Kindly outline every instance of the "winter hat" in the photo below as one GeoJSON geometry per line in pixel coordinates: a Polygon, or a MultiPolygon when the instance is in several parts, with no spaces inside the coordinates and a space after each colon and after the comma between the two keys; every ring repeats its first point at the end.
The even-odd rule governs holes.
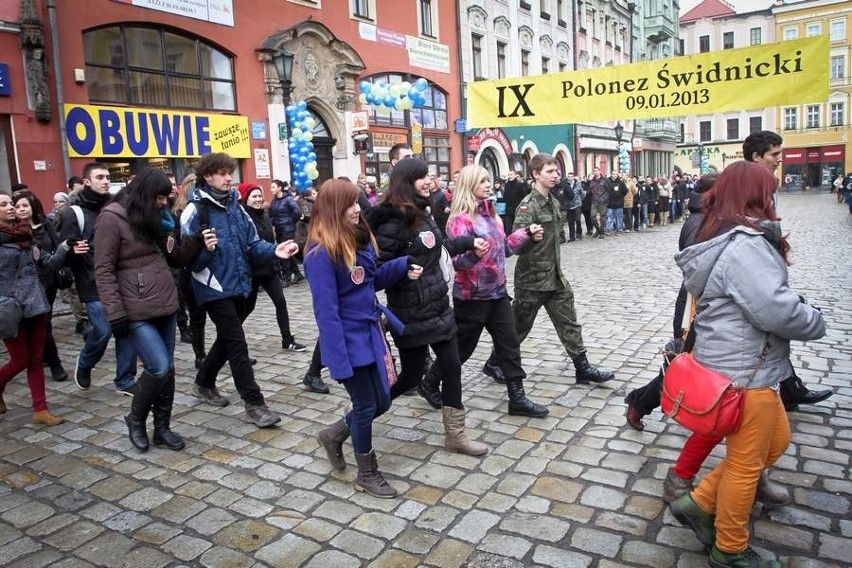
{"type": "Polygon", "coordinates": [[[249,183],[239,183],[237,190],[240,196],[240,200],[245,203],[253,190],[261,188],[257,184],[249,183]]]}
{"type": "Polygon", "coordinates": [[[69,197],[67,193],[62,191],[61,191],[54,194],[53,199],[54,203],[58,201],[64,203],[68,202],[69,197]]]}

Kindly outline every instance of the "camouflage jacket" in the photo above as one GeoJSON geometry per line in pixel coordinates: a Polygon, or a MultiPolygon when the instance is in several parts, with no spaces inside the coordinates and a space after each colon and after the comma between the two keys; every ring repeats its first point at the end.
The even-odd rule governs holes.
{"type": "Polygon", "coordinates": [[[514,273],[515,288],[545,291],[561,289],[567,285],[567,281],[561,270],[560,263],[560,247],[559,238],[564,222],[559,202],[551,195],[545,196],[534,188],[521,202],[516,212],[514,224],[514,230],[527,227],[532,224],[538,224],[544,227],[544,238],[538,242],[531,240],[520,250],[514,273]]]}

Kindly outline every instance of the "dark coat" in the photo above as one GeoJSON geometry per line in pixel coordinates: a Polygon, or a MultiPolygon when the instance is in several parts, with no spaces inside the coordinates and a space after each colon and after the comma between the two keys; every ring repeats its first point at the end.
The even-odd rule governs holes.
{"type": "Polygon", "coordinates": [[[30,248],[20,248],[17,244],[8,242],[4,235],[0,233],[0,296],[13,297],[22,309],[24,319],[49,313],[50,308],[45,291],[39,278],[39,272],[42,268],[49,270],[58,270],[62,265],[69,250],[63,243],[53,252],[41,250],[37,245],[30,248]]]}
{"type": "MultiPolygon", "coordinates": [[[[275,235],[270,218],[263,209],[257,209],[243,206],[246,212],[253,222],[258,234],[261,239],[271,243],[275,243],[275,235]]],[[[251,270],[253,279],[262,279],[271,277],[274,273],[278,264],[274,262],[265,262],[258,264],[252,264],[251,270]]]]}
{"type": "Polygon", "coordinates": [[[270,215],[272,224],[279,238],[284,239],[290,239],[294,238],[296,230],[296,224],[302,216],[301,210],[297,202],[286,190],[282,198],[274,198],[270,204],[270,215]]]}
{"type": "Polygon", "coordinates": [[[514,216],[518,207],[523,199],[529,192],[528,186],[524,182],[517,180],[505,182],[504,191],[503,189],[506,206],[506,211],[508,215],[514,216]]]}
{"type": "Polygon", "coordinates": [[[188,236],[178,245],[175,236],[165,237],[155,244],[138,239],[131,229],[124,206],[119,203],[112,203],[104,208],[97,221],[94,239],[96,252],[94,264],[97,287],[107,319],[111,322],[122,320],[141,321],[174,314],[179,308],[177,289],[171,267],[178,268],[191,262],[197,257],[202,245],[201,235],[188,236]]]}
{"type": "Polygon", "coordinates": [[[88,253],[84,255],[79,255],[72,253],[67,255],[66,261],[72,270],[78,295],[81,302],[85,303],[99,300],[98,292],[95,280],[93,235],[96,220],[99,213],[109,200],[109,196],[99,196],[87,186],[79,195],[78,205],[83,213],[84,223],[82,232],[78,223],[77,216],[71,206],[63,215],[59,235],[62,242],[68,239],[87,240],[90,248],[88,253]]]}
{"type": "Polygon", "coordinates": [[[462,237],[446,240],[423,202],[424,214],[414,229],[410,225],[415,219],[414,213],[387,203],[379,204],[369,212],[368,220],[375,235],[380,252],[379,263],[403,256],[410,256],[412,262],[423,267],[422,276],[417,280],[403,280],[386,290],[388,307],[406,326],[404,335],[393,334],[397,348],[409,348],[449,340],[456,335],[455,316],[450,306],[448,285],[444,280],[440,264],[442,242],[452,257],[474,248],[474,237],[462,237]]]}
{"type": "Polygon", "coordinates": [[[628,192],[629,191],[624,181],[619,178],[614,179],[610,177],[607,178],[605,183],[608,194],[608,208],[613,209],[620,209],[624,207],[624,199],[628,192]]]}

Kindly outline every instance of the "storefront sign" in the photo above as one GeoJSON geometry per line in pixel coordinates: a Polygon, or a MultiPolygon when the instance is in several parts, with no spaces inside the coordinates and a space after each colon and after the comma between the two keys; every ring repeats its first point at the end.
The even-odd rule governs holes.
{"type": "Polygon", "coordinates": [[[422,154],[423,149],[423,145],[422,126],[414,122],[411,127],[411,140],[412,152],[416,155],[422,154]]]}
{"type": "Polygon", "coordinates": [[[148,109],[65,104],[65,112],[69,157],[147,157],[176,158],[197,157],[213,152],[225,152],[235,158],[251,158],[248,120],[246,116],[175,112],[156,109],[148,109]]]}
{"type": "Polygon", "coordinates": [[[154,10],[233,27],[234,21],[233,0],[112,0],[116,2],[154,10]]]}
{"type": "Polygon", "coordinates": [[[400,143],[405,144],[409,143],[407,134],[402,134],[379,132],[371,133],[372,143],[372,151],[375,153],[388,153],[393,145],[400,143]]]}
{"type": "Polygon", "coordinates": [[[252,140],[266,140],[266,121],[251,121],[251,134],[252,140]]]}
{"type": "Polygon", "coordinates": [[[353,133],[360,132],[366,132],[369,128],[368,113],[365,111],[355,112],[347,113],[347,129],[353,133]]]}
{"type": "Polygon", "coordinates": [[[269,152],[267,149],[257,148],[254,151],[254,158],[256,178],[259,179],[268,179],[271,177],[271,173],[269,156],[269,152]]]}
{"type": "Polygon", "coordinates": [[[377,28],[376,33],[376,38],[379,43],[403,49],[406,49],[406,36],[393,31],[381,28],[377,28]]]}
{"type": "Polygon", "coordinates": [[[798,148],[790,149],[784,149],[783,152],[782,162],[786,164],[799,163],[804,163],[804,151],[798,148]]]}
{"type": "Polygon", "coordinates": [[[809,163],[818,162],[820,161],[820,149],[809,149],[807,152],[807,158],[809,163]]]}
{"type": "Polygon", "coordinates": [[[822,148],[822,162],[844,162],[844,146],[829,146],[822,148]]]}
{"type": "Polygon", "coordinates": [[[9,77],[9,68],[8,64],[0,63],[0,96],[11,96],[11,87],[9,77]]]}
{"type": "Polygon", "coordinates": [[[468,123],[477,127],[549,125],[581,122],[623,120],[695,115],[747,108],[761,108],[824,101],[828,96],[828,35],[823,35],[765,45],[703,53],[694,55],[600,68],[492,81],[476,81],[468,84],[468,123]]]}
{"type": "Polygon", "coordinates": [[[508,137],[502,130],[495,128],[486,128],[480,130],[476,136],[480,146],[487,140],[494,140],[503,150],[506,155],[512,154],[514,150],[508,137]]]}
{"type": "Polygon", "coordinates": [[[440,72],[450,74],[450,46],[412,36],[406,36],[406,46],[409,57],[409,65],[440,72]]]}

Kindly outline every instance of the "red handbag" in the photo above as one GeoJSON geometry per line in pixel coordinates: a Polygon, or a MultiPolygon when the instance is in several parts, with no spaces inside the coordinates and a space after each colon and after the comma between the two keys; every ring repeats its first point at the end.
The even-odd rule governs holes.
{"type": "Polygon", "coordinates": [[[690,353],[682,353],[671,361],[664,374],[661,396],[661,407],[665,414],[696,434],[721,438],[738,431],[741,421],[745,390],[737,386],[726,376],[706,368],[695,360],[690,353]]]}

